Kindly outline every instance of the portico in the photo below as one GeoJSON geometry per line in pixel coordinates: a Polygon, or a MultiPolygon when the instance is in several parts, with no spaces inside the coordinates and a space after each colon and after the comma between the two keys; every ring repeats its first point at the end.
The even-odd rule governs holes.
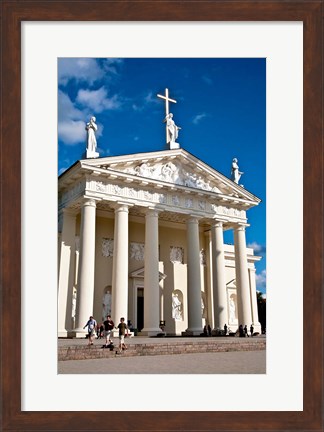
{"type": "Polygon", "coordinates": [[[143,328],[139,329],[142,334],[153,336],[160,332],[160,320],[166,320],[165,331],[170,334],[200,335],[205,324],[209,324],[214,330],[223,329],[224,325],[252,325],[258,332],[254,263],[258,258],[246,247],[245,230],[248,225],[245,211],[259,203],[259,199],[181,148],[164,151],[115,157],[81,160],[59,178],[60,239],[61,243],[58,298],[59,304],[59,336],[72,335],[78,337],[85,336],[83,328],[90,315],[101,322],[103,296],[108,288],[111,295],[111,313],[116,326],[121,316],[130,321],[136,329],[139,323],[138,294],[143,295],[143,328]],[[223,237],[224,230],[234,230],[234,247],[225,245],[223,237]],[[72,325],[72,291],[77,291],[77,303],[74,329],[72,325]],[[143,283],[140,289],[134,288],[133,275],[140,270],[143,283]],[[76,237],[80,237],[80,249],[77,261],[75,243],[76,237]],[[235,315],[230,315],[230,297],[234,303],[235,315]],[[77,276],[72,278],[78,264],[77,276]],[[234,279],[235,285],[228,285],[234,279]]]}

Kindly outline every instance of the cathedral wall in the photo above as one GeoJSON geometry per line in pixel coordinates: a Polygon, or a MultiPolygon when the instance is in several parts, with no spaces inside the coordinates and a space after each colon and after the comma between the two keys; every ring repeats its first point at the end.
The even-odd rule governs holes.
{"type": "Polygon", "coordinates": [[[95,260],[94,303],[94,316],[97,321],[101,323],[103,307],[102,304],[103,296],[108,286],[111,290],[112,282],[112,268],[113,260],[112,256],[104,256],[103,249],[103,239],[113,239],[114,235],[114,220],[109,218],[97,217],[96,220],[96,235],[95,260]]]}

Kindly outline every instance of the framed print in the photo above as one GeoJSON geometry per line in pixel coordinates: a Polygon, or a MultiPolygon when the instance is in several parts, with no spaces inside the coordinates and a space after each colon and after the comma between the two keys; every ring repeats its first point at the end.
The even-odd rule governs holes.
{"type": "MultiPolygon", "coordinates": [[[[2,430],[164,430],[321,430],[323,426],[323,318],[322,314],[323,256],[323,240],[322,55],[322,1],[279,2],[219,1],[102,1],[87,3],[80,1],[27,1],[15,2],[4,0],[2,4],[2,72],[1,209],[2,363],[2,430]],[[110,56],[144,56],[150,38],[151,50],[156,49],[161,57],[179,56],[179,51],[171,51],[175,44],[184,56],[211,56],[208,46],[224,44],[223,57],[238,53],[244,41],[243,58],[259,30],[277,42],[277,46],[268,56],[269,68],[267,95],[276,101],[275,106],[267,105],[268,115],[285,106],[275,140],[271,127],[267,131],[267,140],[277,143],[268,155],[270,176],[280,177],[267,183],[268,193],[281,193],[275,211],[267,216],[271,230],[267,235],[281,242],[280,261],[273,266],[285,274],[285,291],[273,288],[272,297],[292,320],[286,323],[274,323],[269,335],[270,350],[275,356],[264,379],[256,383],[256,377],[236,377],[237,385],[227,377],[211,378],[204,376],[178,378],[177,393],[166,388],[171,382],[167,376],[161,376],[149,382],[140,378],[104,379],[88,375],[61,376],[56,373],[56,344],[46,342],[46,336],[52,334],[51,324],[38,323],[37,310],[43,307],[49,322],[55,321],[57,296],[57,251],[52,245],[56,241],[57,203],[46,199],[46,195],[56,193],[57,167],[52,161],[57,158],[57,131],[51,127],[57,120],[57,56],[102,56],[101,43],[107,41],[110,56]],[[101,399],[110,385],[117,403],[107,409],[102,405],[86,404],[89,391],[101,399]],[[34,319],[37,327],[45,325],[45,335],[33,337],[34,319]],[[140,401],[132,401],[133,388],[141,388],[140,401]],[[261,392],[275,401],[273,406],[258,396],[261,392]],[[288,346],[294,358],[280,358],[288,346]],[[199,401],[192,403],[192,390],[200,393],[199,401]],[[280,90],[283,98],[273,96],[283,82],[287,85],[280,90]],[[35,52],[27,51],[32,42],[38,47],[35,52]],[[284,55],[276,57],[278,46],[282,46],[284,55]],[[34,255],[31,243],[43,252],[34,255]],[[123,410],[117,409],[118,401],[124,399],[123,410]],[[28,102],[32,99],[37,103],[30,110],[28,102]],[[207,407],[202,405],[205,394],[208,399],[207,407]],[[290,78],[299,84],[289,87],[290,78]],[[273,80],[272,70],[277,72],[277,81],[273,80]],[[252,400],[250,392],[254,384],[255,394],[252,400]],[[179,390],[183,397],[174,400],[179,390]],[[9,322],[14,331],[6,331],[9,322]],[[236,46],[232,52],[226,44],[236,46]],[[32,401],[32,385],[36,394],[32,401]],[[281,395],[286,398],[280,406],[281,395]],[[303,111],[297,107],[302,101],[303,111]],[[282,324],[284,332],[277,332],[282,324]]],[[[273,272],[272,283],[278,280],[273,272]]]]}

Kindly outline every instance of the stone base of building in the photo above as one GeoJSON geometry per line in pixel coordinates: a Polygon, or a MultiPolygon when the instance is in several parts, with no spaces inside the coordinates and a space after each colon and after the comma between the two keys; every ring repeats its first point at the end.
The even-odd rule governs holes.
{"type": "Polygon", "coordinates": [[[188,329],[180,334],[183,336],[199,336],[203,333],[203,329],[201,328],[202,329],[198,329],[194,328],[196,329],[188,329]]]}
{"type": "Polygon", "coordinates": [[[262,333],[261,324],[259,323],[255,324],[253,324],[254,329],[253,331],[254,333],[258,333],[260,334],[262,333]]]}
{"type": "Polygon", "coordinates": [[[155,336],[160,333],[162,333],[162,330],[159,328],[143,328],[139,334],[139,336],[147,336],[152,337],[150,336],[155,336]]]}
{"type": "Polygon", "coordinates": [[[58,331],[58,338],[68,338],[69,336],[68,337],[68,332],[65,330],[61,331],[58,331]]]}

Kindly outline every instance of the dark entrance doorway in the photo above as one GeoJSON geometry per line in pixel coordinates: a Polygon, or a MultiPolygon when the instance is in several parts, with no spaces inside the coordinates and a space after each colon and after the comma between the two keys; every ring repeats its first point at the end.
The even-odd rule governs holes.
{"type": "Polygon", "coordinates": [[[137,328],[139,332],[143,329],[144,325],[144,289],[142,288],[138,288],[137,291],[137,328]]]}

